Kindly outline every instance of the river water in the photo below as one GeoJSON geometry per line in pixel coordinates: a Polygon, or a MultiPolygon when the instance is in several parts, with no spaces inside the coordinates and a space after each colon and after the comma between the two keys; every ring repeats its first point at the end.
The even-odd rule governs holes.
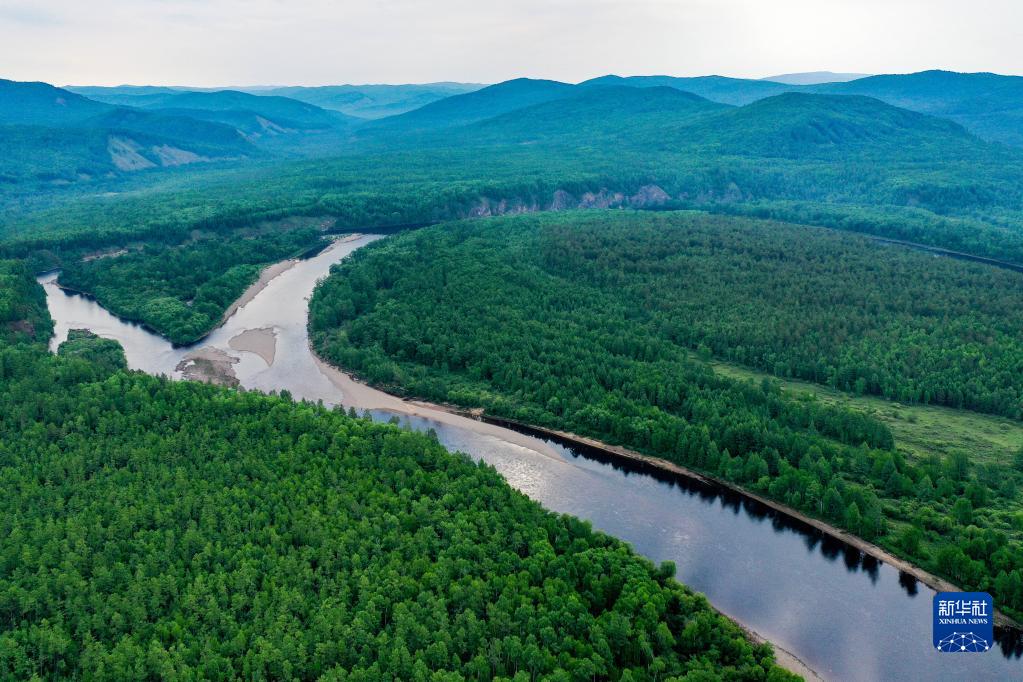
{"type": "MultiPolygon", "coordinates": [[[[331,265],[380,236],[369,235],[342,242],[280,274],[197,347],[214,348],[238,360],[232,369],[244,388],[288,391],[295,397],[369,410],[379,421],[397,417],[405,427],[434,430],[444,445],[492,464],[512,485],[551,510],[587,519],[597,528],[626,541],[652,561],[674,561],[678,579],[706,595],[718,609],[795,656],[827,680],[1023,680],[1020,640],[1003,633],[994,649],[982,654],[943,654],[930,646],[932,589],[841,542],[733,493],[633,465],[607,462],[600,455],[400,400],[352,381],[350,377],[317,361],[309,350],[306,324],[308,299],[317,280],[327,275],[331,265]],[[272,330],[275,345],[272,365],[259,353],[232,349],[231,340],[247,330],[272,330]]],[[[70,328],[86,328],[123,344],[130,368],[181,378],[177,366],[198,348],[179,348],[136,325],[122,321],[86,297],[64,293],[52,274],[41,277],[56,326],[52,349],[65,339],[70,328]]]]}

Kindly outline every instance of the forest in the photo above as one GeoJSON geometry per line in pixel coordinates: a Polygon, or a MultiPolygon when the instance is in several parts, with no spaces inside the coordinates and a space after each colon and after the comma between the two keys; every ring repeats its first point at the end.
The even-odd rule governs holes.
{"type": "Polygon", "coordinates": [[[671,563],[656,566],[582,521],[550,513],[511,488],[494,469],[443,449],[434,438],[281,396],[234,391],[124,371],[118,344],[76,331],[55,356],[45,350],[51,327],[42,290],[22,263],[0,262],[0,301],[18,300],[17,308],[4,307],[0,343],[0,555],[0,679],[420,680],[605,678],[614,680],[693,679],[782,680],[791,676],[774,665],[770,647],[751,644],[740,629],[675,580],[671,563]]]}
{"type": "MultiPolygon", "coordinates": [[[[905,388],[934,380],[965,395],[988,376],[996,378],[1019,359],[1018,340],[999,326],[999,304],[980,305],[985,288],[1017,274],[875,244],[859,237],[768,223],[687,213],[578,212],[448,224],[404,234],[360,250],[320,284],[309,306],[315,347],[325,358],[388,390],[485,410],[493,414],[583,434],[659,456],[743,485],[865,537],[964,587],[991,591],[1008,613],[1023,613],[1023,474],[1010,451],[999,463],[975,464],[963,450],[919,459],[900,451],[886,425],[860,412],[790,396],[769,380],[751,384],[716,374],[705,361],[719,337],[739,348],[767,343],[781,372],[833,362],[835,381],[866,391],[871,385],[854,374],[862,366],[886,372],[885,381],[921,400],[929,396],[905,388]],[[957,365],[942,350],[947,342],[962,352],[983,341],[998,350],[1009,366],[957,365]],[[852,316],[839,303],[850,294],[876,314],[852,316]],[[941,273],[964,285],[962,291],[949,297],[941,273]],[[826,332],[833,337],[818,355],[809,344],[826,332]],[[789,315],[773,310],[782,301],[794,309],[789,315]]],[[[1018,410],[1018,396],[1010,392],[975,395],[1006,411],[1018,410]]]]}
{"type": "Polygon", "coordinates": [[[596,218],[562,222],[545,230],[539,245],[544,269],[605,290],[620,289],[639,315],[650,313],[641,323],[656,325],[667,339],[689,348],[789,378],[800,378],[860,394],[873,394],[902,402],[946,405],[1021,419],[1023,412],[1023,276],[1017,272],[943,258],[821,230],[779,223],[658,214],[624,216],[611,221],[596,218]]]}

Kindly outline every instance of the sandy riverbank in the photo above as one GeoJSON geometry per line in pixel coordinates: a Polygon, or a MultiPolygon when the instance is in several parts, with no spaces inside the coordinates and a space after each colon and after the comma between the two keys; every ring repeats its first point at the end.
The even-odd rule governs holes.
{"type": "Polygon", "coordinates": [[[299,262],[296,258],[278,262],[264,268],[255,282],[248,287],[242,295],[225,310],[221,320],[221,325],[241,308],[253,300],[272,280],[292,267],[299,262]]]}
{"type": "Polygon", "coordinates": [[[537,452],[545,456],[561,459],[553,448],[545,444],[539,447],[536,439],[499,426],[478,420],[470,413],[424,402],[406,400],[371,387],[324,361],[310,345],[310,352],[319,369],[341,392],[344,404],[354,406],[359,410],[381,410],[428,419],[514,444],[537,452]]]}
{"type": "MultiPolygon", "coordinates": [[[[226,309],[221,319],[221,324],[231,317],[238,310],[254,299],[271,281],[297,264],[300,259],[289,259],[272,264],[263,269],[255,282],[249,286],[241,296],[226,309]]],[[[357,233],[353,233],[334,240],[322,253],[328,253],[340,244],[359,239],[362,235],[357,233]]]]}

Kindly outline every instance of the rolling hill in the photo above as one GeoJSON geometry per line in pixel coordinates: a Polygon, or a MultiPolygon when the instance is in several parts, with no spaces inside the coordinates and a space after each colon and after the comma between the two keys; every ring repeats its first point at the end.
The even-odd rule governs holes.
{"type": "Polygon", "coordinates": [[[0,103],[0,177],[6,186],[27,182],[34,186],[39,183],[63,184],[143,170],[183,166],[196,163],[257,156],[259,152],[233,127],[212,121],[110,105],[94,101],[77,94],[45,84],[2,81],[0,103]]]}
{"type": "Polygon", "coordinates": [[[154,103],[169,95],[177,94],[192,89],[172,86],[137,86],[131,85],[109,86],[83,86],[67,85],[64,89],[95,101],[120,106],[129,106],[136,107],[154,103]]]}
{"type": "Polygon", "coordinates": [[[473,92],[452,96],[432,103],[407,113],[373,122],[364,128],[363,134],[374,135],[380,132],[408,132],[447,128],[477,122],[532,105],[556,100],[574,94],[576,86],[555,81],[520,78],[489,86],[473,92]]]}
{"type": "Polygon", "coordinates": [[[283,127],[307,130],[324,130],[343,124],[353,122],[352,118],[340,113],[327,111],[317,106],[285,97],[273,96],[260,96],[238,91],[225,90],[210,92],[182,92],[168,93],[157,96],[141,106],[147,109],[199,110],[211,112],[225,112],[248,111],[266,118],[283,127]]]}
{"type": "Polygon", "coordinates": [[[633,87],[669,87],[692,93],[719,103],[741,106],[763,98],[789,91],[793,88],[785,84],[762,80],[740,79],[713,75],[698,77],[676,77],[659,75],[622,77],[614,75],[608,75],[582,82],[579,86],[604,86],[613,85],[633,87]]]}
{"type": "Polygon", "coordinates": [[[271,94],[268,90],[249,92],[237,90],[211,90],[156,86],[127,86],[105,87],[74,86],[73,91],[104,103],[151,110],[161,109],[205,120],[214,120],[237,127],[244,133],[266,132],[266,128],[279,128],[278,132],[327,130],[354,124],[358,119],[336,111],[329,111],[314,104],[285,96],[271,94]],[[256,122],[255,117],[261,118],[264,122],[256,122]]]}
{"type": "Polygon", "coordinates": [[[693,119],[729,108],[689,93],[665,87],[639,88],[610,86],[578,89],[570,96],[525,107],[459,128],[457,138],[460,142],[517,143],[545,140],[580,145],[588,145],[612,138],[617,141],[657,144],[664,137],[693,119]]]}
{"type": "Polygon", "coordinates": [[[725,154],[806,158],[844,156],[852,158],[883,157],[889,161],[916,157],[936,162],[946,156],[959,156],[965,153],[987,151],[987,145],[953,122],[896,107],[868,97],[827,95],[800,93],[784,93],[727,111],[685,129],[686,136],[700,146],[725,154]]]}
{"type": "Polygon", "coordinates": [[[582,86],[622,85],[636,87],[666,86],[694,93],[713,101],[740,106],[768,97],[789,92],[842,95],[859,95],[875,98],[895,106],[952,120],[984,139],[1023,147],[1023,78],[989,73],[961,73],[933,70],[918,73],[868,76],[847,81],[806,84],[793,81],[808,81],[814,78],[776,78],[761,80],[740,79],[717,76],[694,77],[646,76],[605,76],[585,81],[582,86]]]}
{"type": "MultiPolygon", "coordinates": [[[[460,122],[521,103],[521,89],[534,87],[535,82],[514,82],[508,94],[499,86],[430,106],[437,111],[442,103],[447,117],[430,116],[434,129],[394,130],[378,125],[377,139],[399,147],[425,148],[538,143],[579,150],[595,145],[612,145],[637,152],[684,154],[691,156],[773,157],[791,159],[867,159],[932,161],[998,153],[954,122],[897,107],[869,97],[785,92],[736,108],[667,86],[584,85],[553,88],[545,83],[528,95],[557,97],[466,123],[460,122]]],[[[415,118],[411,113],[399,118],[415,118]]]]}
{"type": "Polygon", "coordinates": [[[849,95],[863,95],[876,98],[893,105],[950,119],[986,139],[1023,147],[1023,77],[1001,75],[989,73],[961,73],[933,70],[911,74],[873,76],[846,83],[832,83],[812,87],[815,92],[849,95]]]}

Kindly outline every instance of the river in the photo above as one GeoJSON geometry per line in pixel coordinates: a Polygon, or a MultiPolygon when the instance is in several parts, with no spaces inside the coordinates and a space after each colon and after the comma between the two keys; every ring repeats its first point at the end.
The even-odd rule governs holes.
{"type": "Polygon", "coordinates": [[[327,275],[331,265],[380,236],[368,235],[340,243],[283,271],[195,348],[179,348],[138,326],[118,319],[89,298],[66,293],[55,284],[56,273],[40,277],[56,327],[53,349],[75,328],[85,328],[123,344],[130,368],[181,379],[180,365],[198,352],[225,359],[242,386],[252,389],[289,391],[294,397],[368,410],[379,421],[398,417],[403,425],[420,430],[433,429],[444,446],[492,464],[512,485],[551,510],[587,519],[598,529],[622,539],[653,561],[674,561],[678,579],[703,594],[721,611],[796,657],[827,680],[1023,680],[1022,647],[1017,637],[1002,633],[997,646],[984,654],[943,654],[931,646],[931,604],[934,591],[907,575],[853,548],[737,494],[670,475],[607,461],[598,455],[392,397],[353,381],[350,377],[319,362],[309,349],[306,327],[308,300],[317,280],[327,275]]]}

